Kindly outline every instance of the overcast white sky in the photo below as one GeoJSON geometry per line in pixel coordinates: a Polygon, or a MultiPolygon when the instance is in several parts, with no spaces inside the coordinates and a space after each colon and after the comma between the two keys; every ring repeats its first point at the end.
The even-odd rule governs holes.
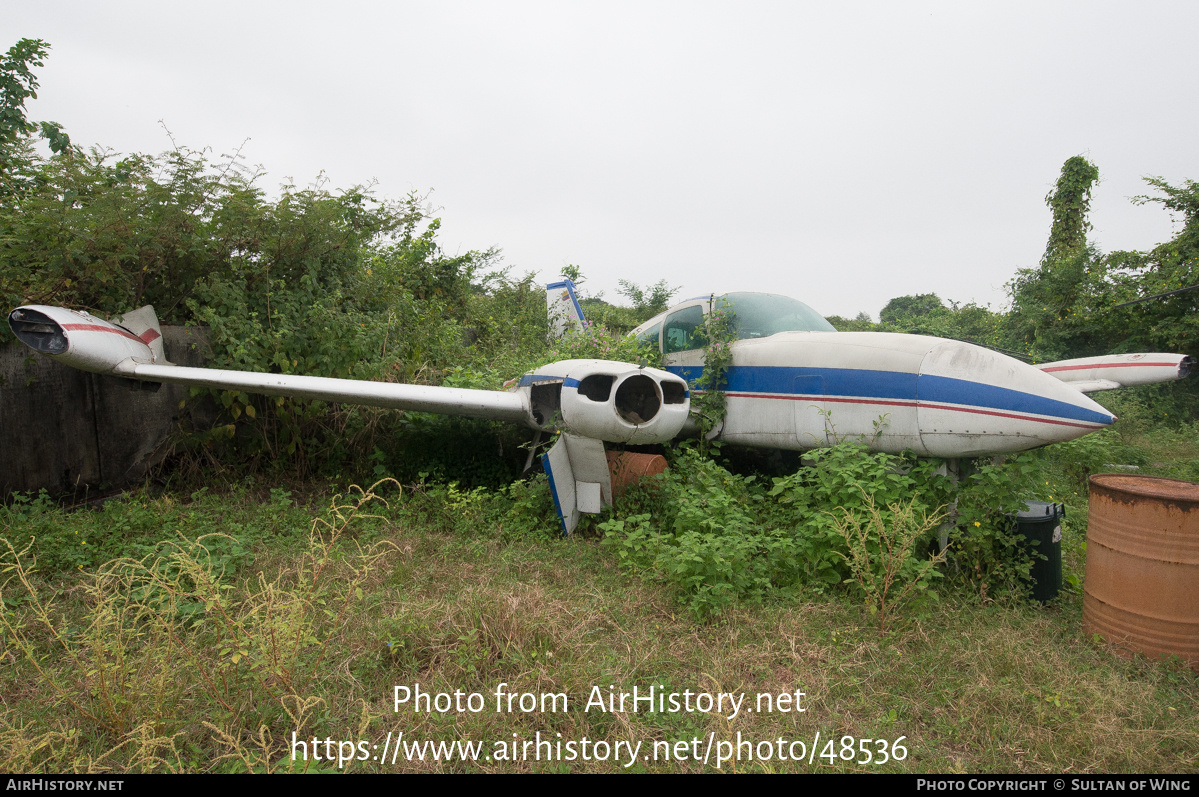
{"type": "Polygon", "coordinates": [[[1093,201],[1093,238],[1103,250],[1146,249],[1170,237],[1177,226],[1160,206],[1136,207],[1127,198],[1145,192],[1142,176],[1199,180],[1199,48],[1199,2],[874,3],[529,3],[73,2],[6,0],[0,19],[0,49],[27,36],[53,45],[29,117],[61,122],[76,144],[99,144],[124,152],[168,149],[160,118],[182,145],[229,153],[249,138],[242,154],[267,170],[262,187],[273,189],[289,177],[307,185],[323,170],[337,187],[377,180],[382,195],[432,192],[447,252],[500,247],[509,266],[552,280],[566,263],[580,266],[590,289],[613,299],[619,277],[645,284],[666,278],[685,297],[715,290],[768,290],[798,297],[825,314],[877,313],[892,296],[929,292],[954,300],[1005,306],[1004,282],[1039,260],[1050,223],[1044,200],[1066,158],[1084,153],[1102,173],[1093,201]]]}

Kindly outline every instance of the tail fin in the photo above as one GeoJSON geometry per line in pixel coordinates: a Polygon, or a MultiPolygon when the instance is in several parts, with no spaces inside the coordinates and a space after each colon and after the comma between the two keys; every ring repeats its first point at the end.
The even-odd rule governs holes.
{"type": "Polygon", "coordinates": [[[547,285],[547,310],[550,338],[560,337],[568,331],[581,331],[584,324],[583,312],[576,297],[574,283],[568,277],[547,285]]]}

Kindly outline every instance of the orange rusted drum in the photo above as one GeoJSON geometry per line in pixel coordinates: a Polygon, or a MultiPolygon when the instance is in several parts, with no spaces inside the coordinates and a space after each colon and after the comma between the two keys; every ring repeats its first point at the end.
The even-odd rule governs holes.
{"type": "Polygon", "coordinates": [[[643,478],[663,473],[667,468],[667,462],[663,456],[628,452],[608,451],[606,454],[610,471],[613,495],[614,499],[618,499],[625,489],[643,478]]]}
{"type": "Polygon", "coordinates": [[[1097,633],[1115,645],[1118,653],[1127,657],[1138,651],[1151,658],[1175,654],[1199,671],[1199,484],[1162,478],[1116,474],[1091,476],[1083,613],[1084,628],[1088,635],[1097,633]]]}

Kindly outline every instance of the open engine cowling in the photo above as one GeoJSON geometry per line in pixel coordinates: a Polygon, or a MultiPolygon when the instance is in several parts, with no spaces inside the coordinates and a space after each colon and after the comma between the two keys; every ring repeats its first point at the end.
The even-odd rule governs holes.
{"type": "Polygon", "coordinates": [[[578,436],[609,442],[644,444],[665,442],[678,435],[687,419],[689,411],[689,389],[684,379],[661,370],[618,361],[594,360],[566,360],[544,366],[522,377],[519,387],[529,391],[533,427],[544,429],[559,429],[578,436]]]}

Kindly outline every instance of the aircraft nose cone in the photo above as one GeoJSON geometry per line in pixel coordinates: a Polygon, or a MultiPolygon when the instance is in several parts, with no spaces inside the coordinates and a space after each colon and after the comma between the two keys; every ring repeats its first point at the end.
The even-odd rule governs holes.
{"type": "Polygon", "coordinates": [[[1052,376],[1022,362],[990,350],[958,341],[942,341],[922,359],[917,385],[921,439],[928,452],[935,456],[956,457],[1021,450],[1072,439],[1110,425],[1116,418],[1092,399],[1052,376]]]}

